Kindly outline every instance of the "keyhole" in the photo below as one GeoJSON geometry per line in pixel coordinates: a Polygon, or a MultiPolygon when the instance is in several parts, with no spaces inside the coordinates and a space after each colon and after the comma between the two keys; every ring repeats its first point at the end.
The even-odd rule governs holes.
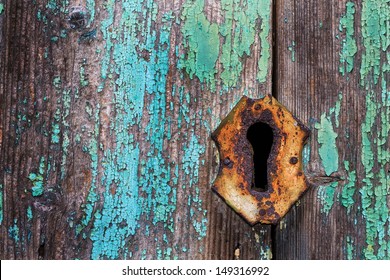
{"type": "Polygon", "coordinates": [[[254,173],[252,183],[252,190],[263,192],[268,190],[267,173],[267,161],[269,157],[271,150],[273,142],[273,132],[271,127],[267,123],[258,122],[249,127],[247,134],[247,138],[252,146],[253,150],[253,155],[254,173]]]}

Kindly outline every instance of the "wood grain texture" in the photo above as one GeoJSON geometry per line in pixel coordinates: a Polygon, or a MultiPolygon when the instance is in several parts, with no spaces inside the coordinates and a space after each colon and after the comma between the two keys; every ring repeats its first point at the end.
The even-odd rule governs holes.
{"type": "Polygon", "coordinates": [[[277,1],[276,14],[276,48],[274,81],[279,101],[284,104],[305,123],[311,125],[312,135],[306,149],[306,171],[312,185],[308,192],[274,230],[274,258],[279,259],[389,259],[389,232],[389,201],[390,196],[389,169],[389,99],[389,5],[388,1],[296,1],[277,1]]]}
{"type": "Polygon", "coordinates": [[[1,0],[3,9],[0,13],[0,76],[1,107],[0,118],[0,212],[1,216],[0,259],[126,259],[258,259],[271,258],[270,227],[259,225],[252,228],[209,190],[218,169],[217,150],[210,138],[210,134],[243,94],[258,98],[271,91],[272,40],[271,31],[271,1],[146,1],[56,0],[19,1],[1,0]]]}
{"type": "Polygon", "coordinates": [[[269,0],[219,1],[48,0],[20,1],[0,0],[0,259],[7,259],[257,259],[389,259],[390,157],[389,28],[390,9],[387,0],[339,1],[275,1],[275,7],[269,0]],[[305,171],[311,185],[310,189],[277,226],[249,226],[209,189],[218,170],[218,153],[209,136],[243,94],[256,98],[272,92],[290,111],[311,128],[312,134],[304,152],[305,171]]]}

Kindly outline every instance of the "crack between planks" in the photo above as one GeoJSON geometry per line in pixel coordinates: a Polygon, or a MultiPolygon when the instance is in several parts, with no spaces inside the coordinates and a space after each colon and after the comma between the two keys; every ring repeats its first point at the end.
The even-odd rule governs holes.
{"type": "MultiPolygon", "coordinates": [[[[271,78],[271,85],[272,95],[278,100],[278,83],[277,85],[278,77],[278,67],[277,63],[278,53],[277,41],[278,19],[277,14],[278,8],[276,0],[272,1],[272,15],[271,13],[272,21],[272,27],[271,25],[272,33],[272,45],[271,78]]],[[[275,241],[276,239],[276,231],[277,225],[271,225],[271,244],[270,244],[272,256],[271,257],[272,261],[277,259],[277,245],[275,241]]]]}

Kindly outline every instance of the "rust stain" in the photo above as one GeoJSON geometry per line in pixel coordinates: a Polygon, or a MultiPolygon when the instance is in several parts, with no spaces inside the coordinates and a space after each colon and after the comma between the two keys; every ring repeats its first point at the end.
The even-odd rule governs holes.
{"type": "Polygon", "coordinates": [[[251,99],[244,96],[222,122],[212,135],[213,140],[215,141],[219,151],[220,159],[219,173],[213,185],[212,189],[222,197],[225,201],[229,205],[249,223],[253,225],[259,222],[266,224],[275,224],[283,217],[304,192],[308,185],[302,169],[302,150],[310,131],[282,105],[270,95],[266,95],[263,99],[251,99]],[[266,123],[273,129],[274,139],[267,165],[268,191],[260,192],[251,189],[254,170],[252,146],[247,139],[247,132],[250,126],[259,122],[266,123]]]}

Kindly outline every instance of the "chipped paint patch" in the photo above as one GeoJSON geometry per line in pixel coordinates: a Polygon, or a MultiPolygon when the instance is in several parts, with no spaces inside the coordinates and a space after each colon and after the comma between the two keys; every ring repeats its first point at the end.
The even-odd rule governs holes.
{"type": "Polygon", "coordinates": [[[348,260],[352,260],[356,259],[356,254],[354,246],[354,243],[350,236],[347,236],[346,239],[346,255],[348,260]]]}
{"type": "Polygon", "coordinates": [[[15,243],[18,243],[20,239],[19,235],[20,236],[18,224],[18,220],[16,219],[14,219],[14,223],[13,226],[9,227],[8,232],[9,237],[15,241],[15,243]]]}
{"type": "Polygon", "coordinates": [[[266,80],[269,68],[270,52],[270,45],[268,39],[269,38],[271,29],[270,28],[271,6],[271,0],[259,0],[260,9],[261,29],[259,36],[261,43],[261,49],[260,58],[258,62],[258,69],[257,78],[260,83],[266,82],[266,80]]]}
{"type": "Polygon", "coordinates": [[[330,118],[326,116],[326,113],[321,115],[321,121],[314,126],[318,131],[318,141],[320,145],[319,152],[326,175],[330,175],[338,170],[339,163],[338,162],[338,150],[336,144],[337,133],[334,132],[333,124],[330,119],[330,118]]]}
{"type": "Polygon", "coordinates": [[[105,156],[108,161],[102,166],[106,169],[101,183],[105,186],[103,210],[95,212],[95,219],[90,238],[93,243],[91,258],[96,259],[106,258],[111,259],[117,259],[121,250],[125,247],[128,236],[135,234],[136,230],[139,226],[138,221],[141,211],[139,204],[138,189],[138,176],[137,178],[138,164],[132,164],[125,168],[124,164],[131,163],[137,163],[139,160],[139,147],[128,146],[122,151],[124,155],[122,159],[126,161],[115,164],[111,159],[116,156],[109,151],[107,151],[105,156]],[[112,184],[116,181],[118,182],[113,195],[112,184]]]}
{"type": "Polygon", "coordinates": [[[272,256],[272,251],[270,247],[271,246],[265,245],[267,246],[262,246],[260,252],[260,258],[258,259],[263,260],[272,260],[273,254],[272,256]]]}
{"type": "MultiPolygon", "coordinates": [[[[339,154],[336,142],[338,136],[335,130],[333,122],[338,129],[339,125],[339,116],[341,108],[342,93],[339,93],[338,99],[336,102],[335,106],[329,109],[329,113],[324,113],[321,115],[320,122],[316,123],[315,127],[318,131],[319,154],[320,156],[322,165],[327,176],[331,176],[335,172],[339,171],[339,154]]],[[[338,182],[333,182],[328,185],[319,186],[317,196],[320,201],[322,206],[321,213],[328,215],[336,199],[335,195],[336,189],[338,186],[338,182]]]]}
{"type": "Polygon", "coordinates": [[[33,217],[33,214],[31,206],[28,206],[27,211],[27,217],[28,221],[31,221],[33,217]]]}
{"type": "MultiPolygon", "coordinates": [[[[135,143],[133,134],[129,132],[133,126],[138,124],[142,116],[143,101],[149,77],[156,77],[153,68],[155,61],[148,61],[139,57],[137,50],[145,49],[151,52],[154,51],[155,34],[150,31],[152,19],[155,15],[155,6],[151,2],[143,3],[139,1],[123,1],[119,3],[112,0],[106,2],[107,18],[102,21],[101,29],[105,43],[104,55],[101,65],[101,76],[103,83],[99,86],[98,91],[102,91],[107,87],[113,88],[113,102],[115,106],[115,117],[111,124],[111,132],[116,139],[115,148],[104,150],[101,162],[102,170],[101,183],[105,190],[101,195],[96,188],[91,189],[89,195],[90,199],[87,203],[89,208],[88,213],[92,213],[93,206],[102,195],[103,209],[95,213],[91,237],[93,243],[91,259],[117,259],[128,241],[129,237],[135,234],[139,226],[138,220],[142,212],[142,208],[139,193],[139,180],[138,175],[140,146],[135,143]],[[137,26],[139,13],[144,17],[145,26],[137,31],[144,35],[145,42],[141,42],[133,27],[137,26]],[[122,12],[118,15],[118,26],[114,25],[116,8],[122,12]]],[[[97,147],[95,145],[95,150],[90,152],[92,157],[99,161],[97,147]]],[[[98,172],[92,176],[98,181],[98,172]]],[[[86,219],[85,224],[90,221],[86,219]]]]}
{"type": "Polygon", "coordinates": [[[212,90],[215,90],[215,76],[217,72],[216,65],[220,48],[218,31],[219,33],[218,25],[214,23],[210,23],[203,12],[204,6],[204,0],[197,0],[193,1],[187,1],[183,6],[183,12],[181,18],[184,21],[182,29],[182,33],[184,37],[184,43],[188,48],[186,55],[186,57],[179,61],[179,68],[184,68],[192,80],[194,75],[199,78],[200,82],[204,82],[211,87],[212,90]]]}
{"type": "Polygon", "coordinates": [[[349,161],[344,161],[344,165],[346,173],[347,174],[348,174],[347,182],[343,187],[341,193],[341,202],[343,206],[347,208],[347,212],[349,215],[352,206],[355,204],[354,198],[353,198],[356,192],[356,185],[355,187],[356,181],[356,170],[351,170],[349,161]]]}
{"type": "Polygon", "coordinates": [[[386,52],[390,43],[389,36],[388,21],[390,14],[389,2],[381,0],[367,0],[362,2],[362,7],[361,26],[363,41],[364,51],[362,55],[362,61],[360,70],[361,78],[361,83],[364,84],[364,80],[371,79],[376,85],[381,74],[381,52],[386,52]]]}
{"type": "Polygon", "coordinates": [[[197,0],[195,1],[188,1],[184,4],[183,12],[181,18],[183,22],[182,33],[184,37],[184,45],[188,49],[184,56],[179,61],[178,67],[185,70],[191,79],[195,76],[199,78],[200,82],[207,84],[211,91],[215,91],[216,85],[221,83],[222,88],[226,89],[237,86],[240,82],[243,69],[243,60],[246,55],[251,56],[251,48],[258,36],[261,44],[260,57],[258,61],[258,69],[257,78],[261,83],[265,82],[269,70],[270,50],[269,38],[270,32],[270,14],[271,0],[265,0],[256,1],[252,0],[247,0],[243,2],[232,0],[225,0],[221,1],[221,10],[224,15],[224,21],[218,25],[209,21],[206,16],[204,10],[205,0],[197,0]],[[216,76],[218,72],[218,63],[221,64],[223,71],[221,72],[220,79],[216,76]],[[260,33],[258,30],[258,21],[261,20],[260,33]]]}
{"type": "Polygon", "coordinates": [[[288,46],[288,49],[291,53],[291,61],[294,62],[295,62],[295,45],[296,47],[295,41],[292,41],[291,45],[288,46]]]}
{"type": "Polygon", "coordinates": [[[0,3],[0,15],[3,13],[4,9],[4,4],[2,3],[0,3]]]}
{"type": "Polygon", "coordinates": [[[30,173],[28,176],[29,180],[33,183],[33,186],[31,190],[33,196],[40,196],[43,194],[44,188],[44,177],[45,165],[45,161],[44,157],[41,157],[39,166],[39,170],[38,173],[30,173]]]}
{"type": "Polygon", "coordinates": [[[344,76],[346,72],[351,73],[354,67],[354,57],[357,52],[357,47],[356,40],[354,36],[354,26],[355,4],[352,2],[346,2],[346,14],[340,19],[339,30],[341,33],[345,29],[345,37],[342,41],[342,48],[340,54],[340,64],[339,69],[340,73],[344,76]]]}
{"type": "Polygon", "coordinates": [[[95,0],[87,0],[87,9],[90,15],[88,24],[87,25],[88,28],[92,23],[94,21],[95,15],[95,0]]]}
{"type": "Polygon", "coordinates": [[[166,78],[168,73],[169,63],[169,48],[164,48],[164,45],[170,46],[170,36],[171,22],[164,20],[160,32],[160,36],[156,41],[157,47],[157,51],[151,51],[150,58],[157,64],[149,70],[153,73],[153,77],[147,84],[148,100],[150,100],[149,109],[149,121],[145,131],[149,145],[148,159],[141,164],[140,184],[147,197],[143,203],[143,212],[148,216],[153,212],[153,224],[162,223],[169,231],[174,232],[174,220],[173,216],[176,210],[176,188],[172,185],[171,178],[171,168],[176,166],[168,164],[166,157],[166,139],[169,129],[166,116],[167,112],[166,95],[166,78]]]}
{"type": "Polygon", "coordinates": [[[364,49],[360,71],[361,77],[361,84],[366,90],[366,113],[361,127],[362,133],[362,146],[361,161],[364,167],[363,184],[360,190],[362,212],[366,222],[366,247],[363,251],[365,259],[390,259],[390,241],[386,240],[390,232],[390,211],[387,201],[390,194],[390,174],[387,166],[390,160],[390,152],[388,148],[388,138],[390,130],[390,93],[386,80],[390,70],[388,65],[390,58],[388,49],[390,45],[388,23],[390,16],[390,8],[388,1],[376,0],[364,0],[362,6],[361,28],[364,49]],[[381,93],[373,91],[381,85],[381,93]]]}
{"type": "Polygon", "coordinates": [[[186,146],[183,147],[184,155],[182,159],[182,168],[187,178],[188,183],[186,187],[195,188],[195,196],[188,196],[188,205],[190,208],[190,217],[192,221],[192,224],[195,230],[198,234],[198,240],[200,240],[206,236],[207,230],[207,225],[208,221],[206,217],[207,215],[207,210],[203,208],[202,204],[204,204],[200,198],[200,191],[198,186],[199,178],[200,157],[205,151],[205,146],[201,145],[195,134],[193,133],[189,142],[186,146]]]}
{"type": "Polygon", "coordinates": [[[322,206],[321,211],[321,213],[328,215],[334,203],[335,199],[335,192],[338,185],[338,182],[332,182],[332,183],[326,186],[319,186],[318,191],[318,196],[317,196],[320,201],[322,206]]]}
{"type": "Polygon", "coordinates": [[[223,69],[221,75],[221,79],[224,87],[234,87],[239,83],[243,68],[243,59],[245,55],[251,56],[251,47],[255,42],[256,36],[260,36],[262,48],[261,49],[259,65],[266,68],[259,70],[259,78],[263,80],[263,74],[267,75],[268,71],[269,47],[267,37],[268,37],[269,27],[268,23],[269,19],[269,15],[267,10],[263,10],[267,5],[270,6],[270,1],[247,0],[242,2],[233,0],[223,0],[221,3],[221,9],[225,14],[224,21],[220,26],[220,34],[223,38],[220,59],[223,69]],[[258,23],[260,19],[262,23],[260,33],[258,29],[258,23]]]}

